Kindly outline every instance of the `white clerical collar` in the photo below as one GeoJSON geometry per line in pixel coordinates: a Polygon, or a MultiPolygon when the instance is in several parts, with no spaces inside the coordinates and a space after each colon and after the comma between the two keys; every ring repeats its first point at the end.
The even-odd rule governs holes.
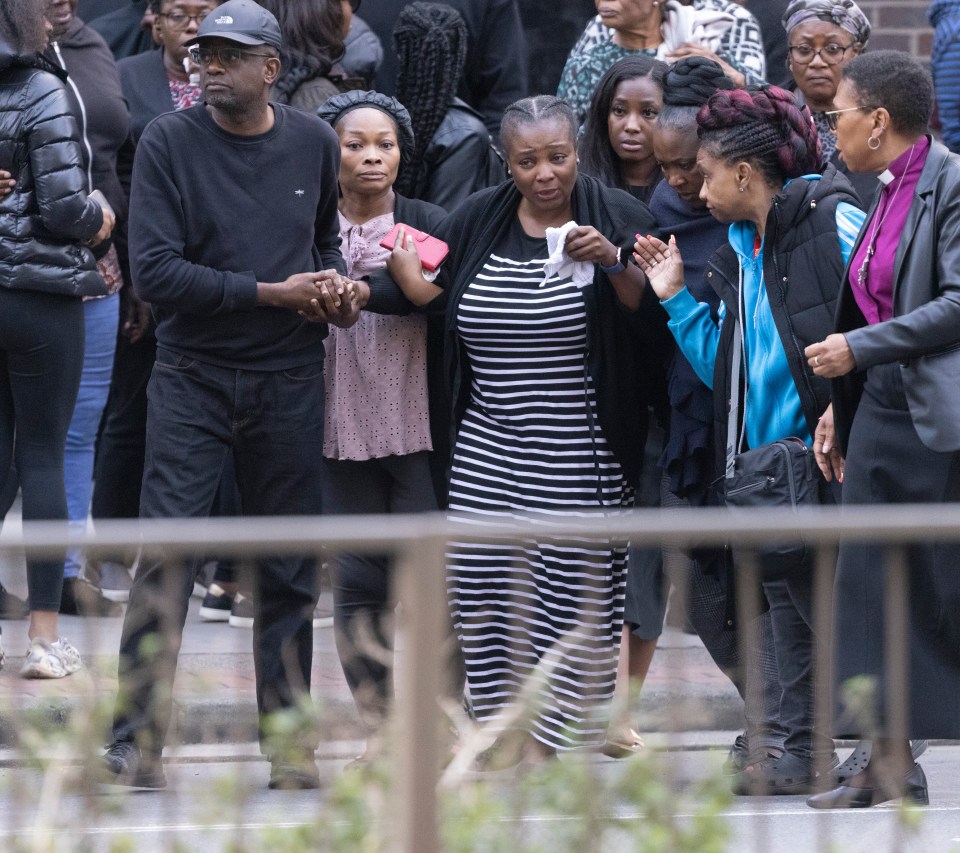
{"type": "Polygon", "coordinates": [[[885,186],[889,185],[895,178],[894,174],[888,169],[886,169],[878,175],[878,180],[885,186]]]}

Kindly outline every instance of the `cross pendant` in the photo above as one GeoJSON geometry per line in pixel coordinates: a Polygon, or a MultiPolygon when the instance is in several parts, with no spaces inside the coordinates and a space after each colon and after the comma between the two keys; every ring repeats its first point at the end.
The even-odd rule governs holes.
{"type": "Polygon", "coordinates": [[[865,287],[866,279],[869,265],[871,258],[874,253],[874,249],[873,246],[868,246],[866,256],[859,269],[857,279],[858,283],[861,287],[865,287]]]}

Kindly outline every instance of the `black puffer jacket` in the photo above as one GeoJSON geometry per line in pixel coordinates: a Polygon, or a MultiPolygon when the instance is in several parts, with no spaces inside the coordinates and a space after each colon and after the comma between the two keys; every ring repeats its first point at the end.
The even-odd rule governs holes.
{"type": "Polygon", "coordinates": [[[12,194],[0,200],[0,287],[26,289],[71,295],[98,295],[106,293],[104,282],[97,272],[93,253],[79,242],[95,237],[103,224],[101,207],[86,195],[86,179],[82,169],[78,127],[70,109],[65,89],[54,68],[35,57],[19,56],[9,44],[0,41],[0,167],[11,172],[17,184],[12,194]]]}

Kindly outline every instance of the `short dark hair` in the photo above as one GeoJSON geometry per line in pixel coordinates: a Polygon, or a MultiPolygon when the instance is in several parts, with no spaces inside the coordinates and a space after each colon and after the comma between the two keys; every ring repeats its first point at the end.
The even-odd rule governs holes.
{"type": "Polygon", "coordinates": [[[601,79],[591,100],[583,130],[579,148],[584,173],[594,176],[609,185],[623,189],[628,189],[619,160],[610,141],[608,119],[617,87],[624,81],[649,77],[662,91],[664,77],[668,67],[664,62],[642,54],[624,58],[610,67],[601,79]]]}
{"type": "Polygon", "coordinates": [[[501,120],[500,137],[504,149],[508,154],[513,138],[520,127],[548,120],[559,120],[567,125],[571,140],[575,145],[578,125],[575,113],[568,103],[554,96],[548,95],[538,95],[519,100],[507,107],[501,120]]]}
{"type": "Polygon", "coordinates": [[[728,163],[748,161],[773,185],[779,187],[788,179],[819,172],[822,165],[822,154],[817,130],[806,107],[800,107],[791,92],[772,86],[715,92],[697,114],[698,132],[701,139],[701,149],[713,157],[728,163]]]}
{"type": "Polygon", "coordinates": [[[45,40],[44,5],[38,0],[4,0],[0,5],[0,38],[22,54],[36,53],[43,48],[45,40]]]}
{"type": "Polygon", "coordinates": [[[923,135],[927,130],[933,113],[934,93],[931,77],[923,65],[907,53],[891,50],[877,50],[857,56],[843,66],[842,74],[855,88],[859,105],[872,108],[883,107],[888,111],[894,131],[908,135],[923,135]]]}

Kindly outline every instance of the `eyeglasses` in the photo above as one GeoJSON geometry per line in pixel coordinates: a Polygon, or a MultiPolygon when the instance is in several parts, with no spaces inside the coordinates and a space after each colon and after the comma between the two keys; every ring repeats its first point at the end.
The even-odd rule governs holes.
{"type": "Polygon", "coordinates": [[[189,49],[190,56],[195,64],[205,67],[209,66],[216,56],[218,64],[226,68],[231,68],[237,66],[245,59],[249,57],[276,58],[271,55],[246,51],[239,48],[227,47],[213,48],[194,46],[189,49]]]}
{"type": "Polygon", "coordinates": [[[791,59],[798,64],[803,65],[809,64],[817,54],[827,65],[836,65],[841,62],[846,52],[852,48],[855,41],[845,46],[837,43],[830,43],[820,48],[815,48],[808,44],[790,45],[789,50],[791,59]]]}
{"type": "Polygon", "coordinates": [[[208,12],[204,12],[196,15],[190,15],[180,12],[172,12],[170,13],[164,13],[161,15],[172,29],[179,30],[183,30],[187,29],[191,21],[195,21],[198,27],[208,14],[208,12]]]}
{"type": "Polygon", "coordinates": [[[838,124],[838,116],[843,113],[851,111],[864,110],[872,110],[878,108],[870,106],[856,106],[837,110],[825,111],[823,114],[829,128],[832,132],[836,132],[838,124]]]}

